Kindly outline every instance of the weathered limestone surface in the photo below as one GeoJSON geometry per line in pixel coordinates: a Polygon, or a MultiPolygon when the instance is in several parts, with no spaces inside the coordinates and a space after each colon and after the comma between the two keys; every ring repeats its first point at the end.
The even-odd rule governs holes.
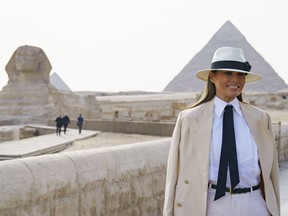
{"type": "MultiPolygon", "coordinates": [[[[101,119],[104,120],[133,121],[160,122],[175,122],[180,111],[185,107],[187,107],[196,102],[200,96],[199,92],[186,92],[181,93],[170,93],[154,94],[127,96],[118,95],[112,96],[96,96],[99,103],[102,114],[101,119]]],[[[244,101],[266,110],[288,110],[288,91],[282,91],[284,92],[268,93],[247,92],[243,94],[244,101]]]]}
{"type": "Polygon", "coordinates": [[[196,97],[197,93],[189,92],[191,93],[174,93],[170,94],[164,93],[155,94],[139,95],[134,95],[123,96],[119,95],[113,96],[100,96],[96,97],[99,103],[102,113],[101,119],[104,120],[134,121],[161,122],[175,122],[180,111],[184,107],[195,102],[196,97]]]}
{"type": "Polygon", "coordinates": [[[0,127],[0,142],[5,141],[16,140],[20,139],[20,131],[19,127],[13,126],[2,126],[4,127],[0,127]]]}
{"type": "MultiPolygon", "coordinates": [[[[6,141],[16,140],[28,138],[33,137],[40,135],[39,130],[35,128],[24,125],[9,125],[7,126],[0,126],[0,143],[6,141]]],[[[53,131],[54,133],[54,130],[53,131]]]]}
{"type": "Polygon", "coordinates": [[[0,93],[0,125],[11,125],[29,123],[37,123],[46,124],[48,119],[54,118],[60,114],[68,113],[71,117],[73,116],[77,117],[81,113],[87,118],[96,118],[100,116],[99,107],[98,103],[94,97],[87,96],[83,97],[76,95],[70,91],[59,91],[52,85],[50,83],[49,75],[51,71],[52,67],[49,60],[44,52],[41,48],[32,46],[25,45],[17,48],[6,66],[6,70],[9,80],[0,93]]]}
{"type": "Polygon", "coordinates": [[[278,156],[279,160],[280,163],[288,160],[288,123],[283,123],[279,122],[278,127],[275,123],[273,126],[273,129],[275,134],[276,144],[278,152],[278,156]]]}
{"type": "Polygon", "coordinates": [[[0,164],[0,177],[1,175],[0,188],[1,193],[0,200],[0,216],[28,215],[31,216],[46,215],[52,216],[65,215],[74,216],[85,215],[98,216],[102,215],[119,216],[136,215],[142,216],[161,215],[163,205],[166,168],[170,138],[156,141],[139,143],[135,144],[70,152],[28,158],[3,161],[0,164]]]}
{"type": "Polygon", "coordinates": [[[13,54],[5,68],[9,79],[8,84],[6,88],[16,85],[17,87],[21,86],[26,87],[26,83],[30,83],[35,86],[35,82],[40,83],[46,84],[50,84],[49,74],[52,68],[51,64],[43,50],[41,48],[32,46],[25,45],[17,48],[13,54]]]}

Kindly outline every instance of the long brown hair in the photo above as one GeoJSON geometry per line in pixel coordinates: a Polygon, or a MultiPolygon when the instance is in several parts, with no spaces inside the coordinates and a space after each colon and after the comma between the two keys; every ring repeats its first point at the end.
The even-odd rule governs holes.
{"type": "MultiPolygon", "coordinates": [[[[216,93],[216,91],[215,84],[211,82],[210,78],[210,74],[209,74],[207,82],[205,87],[201,94],[201,96],[199,100],[194,104],[191,106],[185,108],[191,108],[196,107],[211,100],[215,97],[216,93]]],[[[237,99],[242,102],[243,100],[242,93],[236,97],[238,98],[237,99]]],[[[212,71],[210,72],[214,73],[217,71],[212,71]]]]}

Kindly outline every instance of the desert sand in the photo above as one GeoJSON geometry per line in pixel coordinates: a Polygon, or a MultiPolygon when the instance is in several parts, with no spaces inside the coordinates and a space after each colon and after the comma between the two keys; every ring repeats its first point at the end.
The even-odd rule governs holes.
{"type": "Polygon", "coordinates": [[[154,140],[166,138],[168,137],[158,136],[143,135],[137,134],[132,134],[116,133],[104,132],[100,132],[100,133],[93,137],[84,140],[76,141],[73,143],[74,144],[61,152],[80,150],[85,149],[104,147],[112,146],[116,145],[129,144],[154,140]]]}

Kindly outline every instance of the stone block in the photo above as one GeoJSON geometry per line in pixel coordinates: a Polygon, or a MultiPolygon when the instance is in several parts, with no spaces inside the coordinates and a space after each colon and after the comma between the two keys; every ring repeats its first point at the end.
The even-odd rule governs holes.
{"type": "Polygon", "coordinates": [[[20,138],[20,131],[19,126],[1,126],[0,129],[0,142],[15,140],[19,140],[20,138]]]}
{"type": "Polygon", "coordinates": [[[154,215],[160,215],[163,207],[165,175],[170,139],[160,140],[106,148],[101,148],[70,152],[65,152],[53,155],[47,155],[0,162],[0,190],[4,193],[0,197],[0,215],[25,215],[36,216],[40,215],[49,216],[67,215],[71,216],[82,215],[109,215],[114,216],[141,215],[145,216],[154,215]]]}

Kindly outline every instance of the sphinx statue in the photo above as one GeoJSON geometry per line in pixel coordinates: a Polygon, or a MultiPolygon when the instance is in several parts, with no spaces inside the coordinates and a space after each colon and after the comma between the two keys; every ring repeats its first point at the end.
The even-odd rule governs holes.
{"type": "Polygon", "coordinates": [[[41,48],[33,46],[24,45],[17,48],[10,59],[5,68],[9,79],[7,87],[11,85],[23,86],[31,87],[31,83],[33,85],[46,84],[50,84],[50,80],[49,77],[52,67],[49,60],[44,52],[41,48]]]}
{"type": "Polygon", "coordinates": [[[24,45],[17,48],[8,62],[5,68],[9,79],[6,86],[3,87],[0,96],[0,125],[7,124],[16,124],[28,121],[37,122],[40,118],[46,119],[52,111],[55,103],[54,95],[57,95],[57,90],[50,82],[50,77],[49,75],[52,67],[46,55],[41,48],[33,46],[24,45]]]}
{"type": "Polygon", "coordinates": [[[0,93],[0,125],[10,125],[32,123],[37,123],[46,124],[49,119],[53,119],[57,114],[67,112],[71,115],[78,115],[80,112],[88,118],[96,118],[100,116],[99,107],[99,103],[93,95],[83,97],[75,94],[72,92],[58,91],[50,82],[50,74],[52,67],[49,60],[43,50],[38,47],[25,45],[17,48],[8,62],[5,68],[9,79],[6,86],[3,87],[0,93]]]}

